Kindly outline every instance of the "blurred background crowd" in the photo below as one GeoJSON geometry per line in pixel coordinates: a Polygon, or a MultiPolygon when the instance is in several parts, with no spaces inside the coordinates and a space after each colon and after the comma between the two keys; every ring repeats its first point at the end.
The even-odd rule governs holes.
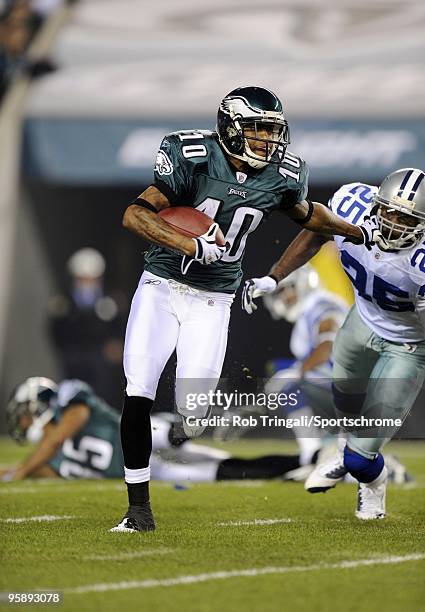
{"type": "Polygon", "coordinates": [[[34,37],[39,30],[52,13],[58,9],[67,0],[0,0],[0,99],[2,98],[9,85],[20,71],[40,72],[45,73],[55,68],[50,62],[40,63],[36,66],[28,62],[26,52],[34,37]]]}
{"type": "MultiPolygon", "coordinates": [[[[360,180],[377,185],[386,174],[399,167],[425,167],[424,48],[425,4],[412,0],[268,0],[260,5],[253,0],[180,1],[172,4],[141,0],[0,0],[0,160],[0,198],[2,257],[0,264],[0,431],[4,424],[2,407],[12,388],[27,376],[80,377],[92,384],[97,392],[119,408],[122,392],[121,350],[129,304],[143,264],[143,251],[148,247],[121,228],[123,210],[151,181],[156,150],[164,134],[177,129],[213,129],[219,100],[237,85],[262,85],[276,92],[283,101],[291,131],[291,150],[305,158],[310,167],[310,198],[324,203],[342,183],[360,180]],[[42,52],[30,52],[43,38],[42,52]]],[[[237,379],[245,373],[264,377],[266,362],[288,354],[289,325],[260,308],[255,322],[241,312],[239,297],[235,304],[223,376],[237,379]]],[[[244,268],[247,277],[262,275],[299,228],[284,216],[258,230],[248,243],[244,268]]],[[[350,290],[331,247],[314,262],[325,286],[351,301],[350,290]]]]}

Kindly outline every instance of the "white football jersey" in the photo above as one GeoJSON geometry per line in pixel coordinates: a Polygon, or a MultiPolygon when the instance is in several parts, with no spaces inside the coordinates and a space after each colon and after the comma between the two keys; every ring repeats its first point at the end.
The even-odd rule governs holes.
{"type": "Polygon", "coordinates": [[[324,340],[320,338],[319,329],[321,321],[331,318],[337,322],[339,327],[345,319],[348,309],[347,303],[341,298],[335,294],[322,289],[313,290],[303,301],[301,311],[293,328],[290,340],[290,349],[292,353],[298,361],[304,361],[319,344],[324,340]]]}
{"type": "MultiPolygon", "coordinates": [[[[357,307],[360,317],[375,333],[387,340],[400,343],[414,343],[425,339],[425,333],[422,319],[425,309],[425,241],[414,247],[396,252],[384,252],[374,245],[370,251],[362,245],[355,245],[344,241],[343,237],[335,235],[334,240],[340,252],[341,262],[354,287],[357,307]]],[[[370,212],[378,187],[359,183],[351,183],[341,187],[329,201],[329,206],[333,212],[346,221],[356,225],[361,224],[370,212]]]]}

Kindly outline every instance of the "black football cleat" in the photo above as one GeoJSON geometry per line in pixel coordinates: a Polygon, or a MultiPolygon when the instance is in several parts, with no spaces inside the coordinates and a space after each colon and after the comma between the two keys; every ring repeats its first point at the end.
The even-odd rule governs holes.
{"type": "Polygon", "coordinates": [[[141,532],[154,531],[156,527],[149,501],[140,506],[136,506],[130,505],[127,512],[117,526],[113,527],[109,532],[141,532]]]}

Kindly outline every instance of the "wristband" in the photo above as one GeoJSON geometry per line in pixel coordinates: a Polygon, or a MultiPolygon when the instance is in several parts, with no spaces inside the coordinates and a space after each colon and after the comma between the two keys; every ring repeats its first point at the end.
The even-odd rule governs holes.
{"type": "Polygon", "coordinates": [[[142,198],[136,198],[131,204],[137,205],[157,214],[158,210],[151,203],[146,200],[142,198]]]}
{"type": "Polygon", "coordinates": [[[292,219],[298,224],[303,225],[310,221],[314,211],[314,205],[312,201],[308,199],[306,199],[307,204],[308,202],[309,209],[307,214],[305,218],[300,220],[301,219],[292,219]]]}

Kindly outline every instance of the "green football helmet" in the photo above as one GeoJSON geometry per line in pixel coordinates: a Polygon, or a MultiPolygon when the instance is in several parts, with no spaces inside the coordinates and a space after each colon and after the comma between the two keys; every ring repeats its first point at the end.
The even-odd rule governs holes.
{"type": "Polygon", "coordinates": [[[229,156],[242,160],[255,169],[260,169],[271,163],[280,163],[290,142],[289,128],[283,112],[283,108],[279,99],[273,92],[261,87],[248,86],[250,87],[240,87],[232,91],[224,97],[219,106],[217,120],[217,131],[220,144],[224,150],[229,156]],[[255,136],[248,137],[250,141],[254,140],[265,144],[265,155],[258,155],[252,150],[244,132],[248,125],[255,130],[255,136]],[[270,137],[266,139],[259,134],[261,128],[267,127],[270,137]]]}

